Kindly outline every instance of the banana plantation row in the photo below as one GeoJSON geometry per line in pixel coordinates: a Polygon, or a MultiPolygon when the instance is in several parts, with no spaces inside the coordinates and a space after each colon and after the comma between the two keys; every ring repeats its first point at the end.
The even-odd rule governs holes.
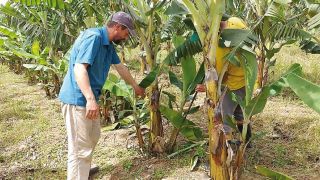
{"type": "MultiPolygon", "coordinates": [[[[25,73],[30,82],[41,83],[48,97],[55,97],[59,92],[63,78],[68,68],[69,49],[81,30],[92,27],[102,26],[112,13],[119,10],[128,12],[134,19],[137,36],[124,45],[117,45],[121,60],[125,60],[124,46],[130,49],[139,49],[140,53],[141,73],[146,75],[139,85],[147,89],[148,95],[144,100],[137,100],[132,89],[116,76],[111,74],[105,84],[101,100],[103,119],[108,119],[110,110],[114,109],[118,120],[130,116],[135,127],[140,148],[158,153],[173,152],[179,133],[196,146],[209,142],[210,176],[214,179],[238,179],[241,175],[246,147],[250,140],[246,139],[251,117],[261,112],[264,108],[268,97],[277,95],[283,88],[290,88],[310,107],[320,113],[320,87],[305,79],[300,64],[294,64],[276,81],[268,82],[269,69],[276,65],[275,55],[283,46],[296,43],[307,53],[320,53],[320,41],[317,37],[320,24],[320,6],[318,0],[180,0],[112,0],[108,1],[92,0],[63,1],[59,0],[10,0],[0,8],[0,61],[9,66],[15,73],[25,73]],[[245,95],[243,99],[231,92],[233,98],[239,105],[243,113],[242,131],[238,130],[234,117],[225,117],[217,110],[226,91],[224,80],[230,66],[241,68],[244,73],[245,95]],[[209,135],[207,140],[200,127],[188,119],[188,115],[197,111],[199,107],[193,106],[193,102],[197,95],[196,85],[205,83],[209,135]],[[160,88],[160,76],[167,76],[171,84],[180,90],[179,94],[174,94],[160,88]],[[174,127],[169,139],[165,141],[162,120],[164,116],[174,127]],[[150,123],[150,137],[143,137],[140,126],[150,123]],[[217,62],[219,48],[223,48],[227,51],[222,65],[217,62]],[[233,133],[231,139],[225,135],[224,123],[232,128],[233,133]],[[241,23],[243,28],[221,28],[231,22],[237,26],[241,23]],[[166,103],[160,103],[160,97],[168,98],[166,103]],[[193,58],[197,53],[200,58],[193,58]],[[234,17],[238,21],[230,21],[234,17]],[[167,54],[164,58],[159,54],[167,54]]],[[[258,170],[261,174],[271,177],[277,176],[285,178],[290,178],[259,166],[258,170]]]]}

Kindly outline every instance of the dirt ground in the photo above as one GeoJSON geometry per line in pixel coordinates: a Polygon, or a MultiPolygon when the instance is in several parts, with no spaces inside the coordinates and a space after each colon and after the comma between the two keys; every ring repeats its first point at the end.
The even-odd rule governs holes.
{"type": "MultiPolygon", "coordinates": [[[[4,66],[0,65],[0,175],[0,179],[65,179],[66,171],[66,157],[67,153],[66,134],[63,120],[60,111],[60,104],[58,100],[45,98],[43,91],[39,85],[28,85],[22,75],[13,74],[4,66]]],[[[241,179],[267,179],[256,174],[255,165],[261,165],[289,175],[296,179],[315,180],[320,178],[320,116],[298,100],[282,96],[270,99],[264,112],[254,117],[253,131],[257,134],[265,134],[253,142],[253,148],[249,149],[246,156],[247,160],[244,173],[241,179]]],[[[104,127],[92,161],[99,166],[100,170],[94,179],[208,179],[204,158],[197,171],[190,171],[190,163],[193,155],[199,148],[168,159],[166,155],[151,156],[140,152],[137,146],[136,139],[132,138],[133,128],[120,129],[106,132],[104,127]]],[[[203,114],[203,110],[189,117],[198,125],[206,129],[207,123],[203,114]]],[[[186,144],[180,136],[178,149],[186,144]]],[[[196,102],[201,105],[202,100],[196,102]]]]}

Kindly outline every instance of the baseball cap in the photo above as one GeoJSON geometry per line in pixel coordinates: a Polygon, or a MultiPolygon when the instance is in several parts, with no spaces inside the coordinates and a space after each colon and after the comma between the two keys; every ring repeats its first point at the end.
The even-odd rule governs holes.
{"type": "Polygon", "coordinates": [[[231,29],[246,29],[247,27],[244,21],[241,19],[237,17],[232,17],[227,20],[228,24],[228,26],[227,27],[231,29]]]}
{"type": "Polygon", "coordinates": [[[132,17],[127,13],[120,11],[115,13],[114,13],[111,18],[111,22],[112,21],[116,22],[126,27],[128,30],[131,36],[136,36],[136,33],[134,29],[134,26],[132,17]]]}

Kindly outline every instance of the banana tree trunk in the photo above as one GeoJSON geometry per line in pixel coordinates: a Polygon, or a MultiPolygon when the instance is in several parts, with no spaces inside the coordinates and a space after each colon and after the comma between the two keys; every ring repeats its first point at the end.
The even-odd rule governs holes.
{"type": "Polygon", "coordinates": [[[61,86],[60,80],[57,74],[53,71],[52,74],[54,87],[54,91],[55,95],[58,95],[60,90],[61,86]]]}
{"type": "Polygon", "coordinates": [[[154,83],[156,84],[152,86],[152,89],[150,97],[150,116],[151,120],[150,133],[150,139],[151,141],[150,146],[158,136],[163,137],[163,130],[161,114],[159,109],[160,105],[159,100],[160,96],[160,92],[158,88],[158,83],[154,83]]]}
{"type": "Polygon", "coordinates": [[[207,91],[207,108],[209,128],[209,149],[210,171],[210,175],[212,179],[219,180],[225,180],[229,179],[229,170],[227,164],[227,156],[226,139],[222,130],[223,124],[221,114],[216,114],[215,109],[217,105],[219,97],[218,88],[218,75],[215,68],[216,60],[216,53],[218,41],[218,34],[220,26],[220,22],[224,11],[225,4],[225,0],[207,0],[207,5],[209,6],[204,6],[203,1],[182,0],[191,14],[198,34],[202,44],[203,48],[203,55],[205,67],[206,79],[205,79],[207,91]]]}
{"type": "MultiPolygon", "coordinates": [[[[160,102],[159,103],[160,97],[160,92],[158,88],[158,87],[157,77],[154,84],[151,87],[151,92],[149,95],[150,103],[149,107],[150,113],[150,136],[149,143],[150,149],[152,149],[151,147],[155,140],[158,136],[163,137],[163,131],[162,120],[159,108],[160,102]]],[[[151,70],[155,66],[155,61],[154,56],[155,58],[155,56],[152,50],[151,41],[151,39],[147,38],[142,38],[142,41],[144,45],[143,48],[145,49],[146,53],[145,59],[147,63],[146,66],[150,67],[151,70]]],[[[151,35],[149,32],[149,36],[151,35]]]]}
{"type": "Polygon", "coordinates": [[[171,134],[168,144],[166,148],[168,152],[172,152],[173,148],[175,145],[177,136],[178,136],[180,129],[176,128],[174,128],[171,134]]]}
{"type": "MultiPolygon", "coordinates": [[[[218,88],[217,80],[211,78],[206,80],[207,95],[208,101],[207,100],[208,105],[207,114],[208,112],[209,132],[209,151],[210,171],[210,175],[212,179],[219,180],[226,180],[230,179],[229,176],[229,172],[228,167],[226,162],[227,156],[226,139],[222,130],[223,124],[222,118],[220,113],[216,113],[215,109],[217,104],[218,99],[217,94],[217,86],[218,88]]],[[[212,73],[211,70],[212,68],[209,63],[206,63],[205,67],[207,73],[212,73]]],[[[209,62],[209,59],[208,59],[204,62],[209,62]]],[[[207,55],[205,58],[206,59],[207,55]]]]}
{"type": "Polygon", "coordinates": [[[140,125],[135,125],[136,129],[136,133],[138,141],[139,146],[142,150],[144,147],[144,143],[142,134],[141,130],[140,125]]]}
{"type": "MultiPolygon", "coordinates": [[[[163,128],[161,115],[159,107],[160,107],[160,91],[158,87],[158,78],[156,78],[154,83],[151,87],[151,91],[149,99],[150,99],[150,107],[149,105],[150,111],[150,145],[152,151],[152,146],[157,146],[157,139],[163,139],[163,128]]],[[[152,13],[149,17],[148,22],[148,26],[145,39],[143,37],[142,39],[146,53],[146,57],[147,67],[151,67],[149,68],[152,69],[156,66],[156,60],[158,49],[157,45],[158,43],[155,39],[153,32],[154,20],[154,14],[152,13]]]]}
{"type": "Polygon", "coordinates": [[[269,66],[267,66],[269,65],[265,66],[271,61],[266,58],[265,51],[262,51],[261,55],[259,55],[258,60],[259,58],[258,71],[258,88],[260,89],[267,83],[268,79],[269,66]]]}
{"type": "Polygon", "coordinates": [[[269,72],[268,74],[269,70],[269,67],[267,67],[269,66],[265,67],[265,64],[264,66],[263,69],[264,67],[263,72],[262,87],[267,83],[269,76],[268,77],[269,72]]]}
{"type": "Polygon", "coordinates": [[[110,99],[109,101],[108,98],[111,97],[107,94],[105,95],[104,95],[102,100],[103,102],[102,111],[101,109],[102,114],[101,112],[102,116],[102,125],[107,125],[109,123],[114,123],[109,119],[111,119],[110,114],[110,110],[112,110],[111,107],[112,106],[111,103],[112,103],[110,99]]]}
{"type": "Polygon", "coordinates": [[[216,55],[218,40],[218,35],[219,29],[225,2],[224,0],[217,0],[212,2],[209,15],[209,28],[208,34],[205,38],[203,44],[205,69],[206,75],[206,80],[205,78],[207,93],[207,103],[208,110],[207,108],[209,127],[209,151],[210,171],[210,175],[212,179],[219,180],[226,180],[230,179],[229,173],[229,168],[227,164],[227,155],[226,138],[223,131],[223,124],[222,117],[221,113],[216,113],[216,110],[219,98],[218,87],[218,75],[215,68],[216,60],[216,55]]]}
{"type": "Polygon", "coordinates": [[[259,89],[263,87],[264,71],[265,62],[265,58],[261,56],[259,57],[257,58],[259,58],[258,73],[258,87],[259,89]]]}
{"type": "MultiPolygon", "coordinates": [[[[257,80],[258,86],[257,88],[261,89],[264,85],[265,84],[265,80],[263,79],[267,78],[265,76],[266,68],[265,70],[266,58],[266,50],[262,43],[259,48],[258,59],[258,73],[257,80]]],[[[262,35],[262,41],[265,41],[265,39],[262,35]]],[[[261,33],[263,34],[262,31],[261,33]]]]}
{"type": "MultiPolygon", "coordinates": [[[[241,136],[241,140],[242,142],[239,148],[236,152],[236,155],[235,164],[233,168],[233,179],[240,179],[241,175],[243,171],[243,165],[245,160],[244,158],[244,154],[246,150],[247,137],[248,127],[248,123],[243,123],[243,126],[241,136]]],[[[244,122],[249,122],[248,117],[244,117],[244,122]]]]}
{"type": "Polygon", "coordinates": [[[140,56],[139,54],[140,60],[140,71],[143,75],[146,71],[149,72],[149,68],[148,67],[145,53],[142,52],[144,52],[144,48],[143,45],[141,45],[140,50],[140,56]]]}
{"type": "Polygon", "coordinates": [[[18,63],[16,63],[16,72],[17,74],[21,74],[22,73],[22,69],[23,65],[22,66],[22,61],[18,61],[18,63]]]}
{"type": "Polygon", "coordinates": [[[46,72],[40,71],[39,74],[40,77],[44,77],[43,78],[41,81],[43,85],[43,88],[45,92],[47,97],[51,98],[52,97],[51,94],[49,86],[48,78],[48,74],[46,72]]]}
{"type": "Polygon", "coordinates": [[[245,147],[243,146],[246,146],[242,143],[239,148],[236,155],[235,166],[233,167],[234,177],[238,179],[240,178],[242,171],[242,169],[243,165],[242,167],[244,160],[244,156],[243,156],[245,151],[245,147]]]}

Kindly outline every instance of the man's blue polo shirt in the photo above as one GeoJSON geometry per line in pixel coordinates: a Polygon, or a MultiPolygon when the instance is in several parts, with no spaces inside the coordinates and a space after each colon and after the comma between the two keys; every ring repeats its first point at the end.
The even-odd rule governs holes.
{"type": "Polygon", "coordinates": [[[69,68],[67,73],[65,77],[59,94],[59,98],[63,103],[76,105],[81,106],[86,106],[86,100],[79,87],[75,79],[74,71],[74,67],[75,63],[84,63],[89,64],[88,70],[88,74],[91,88],[97,100],[101,93],[101,90],[106,80],[109,70],[111,64],[119,64],[120,62],[119,58],[112,43],[109,42],[108,33],[106,27],[100,28],[94,28],[88,29],[81,33],[75,42],[72,48],[70,56],[69,64],[69,68]]]}

